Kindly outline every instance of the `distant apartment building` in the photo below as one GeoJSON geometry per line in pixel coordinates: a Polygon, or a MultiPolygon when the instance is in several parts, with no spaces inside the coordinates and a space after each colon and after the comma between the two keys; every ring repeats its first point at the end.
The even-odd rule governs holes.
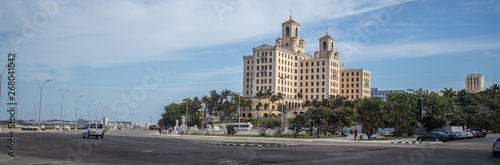
{"type": "Polygon", "coordinates": [[[465,79],[465,88],[467,92],[474,92],[472,93],[483,91],[484,89],[484,75],[482,74],[476,73],[474,74],[469,74],[465,79]]]}
{"type": "Polygon", "coordinates": [[[379,88],[371,88],[371,97],[381,98],[384,102],[385,101],[388,99],[388,95],[392,93],[414,93],[414,89],[398,90],[379,90],[379,88]]]}
{"type": "MultiPolygon", "coordinates": [[[[318,100],[327,99],[332,95],[340,95],[352,100],[366,97],[370,97],[370,85],[371,75],[370,71],[363,69],[346,69],[339,61],[340,54],[334,51],[335,39],[327,33],[319,39],[319,50],[311,54],[305,52],[305,40],[299,39],[300,33],[300,24],[290,18],[288,21],[282,23],[282,36],[277,38],[274,46],[265,44],[253,48],[253,54],[243,56],[243,95],[247,98],[252,100],[253,104],[245,109],[240,115],[243,117],[266,117],[269,115],[276,117],[281,116],[281,112],[276,105],[280,100],[271,104],[267,110],[257,104],[260,102],[265,105],[269,101],[265,98],[257,98],[255,93],[269,89],[275,93],[283,93],[284,99],[284,104],[287,110],[294,114],[305,112],[306,109],[301,107],[302,103],[307,100],[318,100]],[[298,93],[302,93],[302,98],[299,98],[298,93]]],[[[287,114],[288,118],[292,114],[287,114]]]]}

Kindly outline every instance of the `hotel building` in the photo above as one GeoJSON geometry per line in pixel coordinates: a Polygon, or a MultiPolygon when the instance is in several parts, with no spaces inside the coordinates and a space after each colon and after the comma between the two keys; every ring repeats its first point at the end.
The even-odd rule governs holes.
{"type": "Polygon", "coordinates": [[[251,99],[253,104],[241,112],[241,117],[266,117],[270,115],[273,117],[280,117],[281,113],[276,106],[281,100],[271,103],[268,110],[258,106],[259,101],[263,104],[269,103],[267,97],[261,98],[256,97],[257,92],[269,89],[275,94],[279,93],[283,93],[285,110],[291,113],[285,113],[287,117],[292,117],[292,114],[304,113],[307,109],[300,105],[307,100],[316,100],[329,99],[330,96],[340,95],[352,100],[370,97],[370,79],[371,75],[370,71],[363,69],[347,69],[339,62],[340,54],[334,51],[335,45],[335,39],[327,33],[319,39],[319,51],[314,52],[314,54],[305,53],[305,40],[299,39],[300,33],[300,24],[290,18],[288,21],[282,23],[282,36],[277,38],[274,46],[264,44],[253,48],[253,55],[243,55],[244,68],[243,69],[243,94],[247,99],[251,99]],[[302,98],[299,98],[298,92],[302,94],[302,98]]]}

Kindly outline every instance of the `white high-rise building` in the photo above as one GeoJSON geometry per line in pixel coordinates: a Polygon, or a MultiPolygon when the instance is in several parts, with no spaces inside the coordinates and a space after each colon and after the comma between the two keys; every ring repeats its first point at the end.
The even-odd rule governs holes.
{"type": "Polygon", "coordinates": [[[313,54],[305,53],[305,40],[299,39],[300,31],[300,24],[290,18],[290,20],[282,23],[282,38],[278,37],[274,46],[264,44],[253,48],[253,55],[244,55],[243,60],[244,64],[243,73],[243,95],[252,100],[252,105],[244,108],[240,115],[243,117],[254,117],[258,116],[265,117],[269,115],[276,117],[281,116],[281,111],[278,111],[277,103],[281,102],[281,99],[273,103],[265,97],[258,98],[256,94],[261,91],[271,90],[274,94],[283,93],[286,110],[290,113],[285,116],[289,117],[298,113],[303,113],[307,110],[300,105],[308,100],[310,101],[327,99],[331,96],[341,95],[351,100],[370,97],[370,81],[371,75],[370,71],[363,69],[347,69],[339,62],[340,54],[334,51],[335,45],[335,39],[327,33],[323,36],[319,38],[319,50],[313,54]],[[270,103],[268,107],[261,106],[270,103]]]}

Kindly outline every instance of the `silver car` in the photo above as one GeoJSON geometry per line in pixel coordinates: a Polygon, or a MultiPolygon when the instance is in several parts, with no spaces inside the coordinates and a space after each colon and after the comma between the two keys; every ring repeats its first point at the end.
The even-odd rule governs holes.
{"type": "Polygon", "coordinates": [[[493,157],[494,157],[500,154],[500,135],[493,144],[492,149],[492,153],[493,157]]]}

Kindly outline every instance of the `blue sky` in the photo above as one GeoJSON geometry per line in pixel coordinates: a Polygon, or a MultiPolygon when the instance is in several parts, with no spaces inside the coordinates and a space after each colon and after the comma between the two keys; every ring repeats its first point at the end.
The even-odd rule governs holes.
{"type": "MultiPolygon", "coordinates": [[[[254,45],[268,44],[273,45],[281,30],[281,23],[289,19],[291,9],[293,19],[301,24],[301,36],[306,42],[306,51],[313,52],[317,49],[318,40],[326,31],[336,39],[336,47],[346,67],[368,69],[372,74],[371,86],[383,89],[394,89],[421,88],[433,91],[441,90],[446,87],[456,90],[463,89],[466,75],[479,72],[485,75],[485,86],[500,82],[500,14],[500,1],[494,0],[467,1],[463,0],[434,1],[428,0],[394,0],[381,2],[373,0],[351,1],[258,1],[238,0],[184,1],[15,1],[0,0],[0,53],[5,55],[0,60],[1,65],[7,64],[7,52],[17,52],[17,76],[19,104],[19,118],[25,120],[34,119],[35,105],[39,100],[39,87],[35,80],[50,80],[43,89],[42,120],[50,119],[50,105],[54,105],[52,118],[60,119],[61,110],[61,97],[57,89],[69,89],[64,98],[65,120],[74,120],[76,103],[73,97],[83,95],[78,104],[78,119],[83,115],[86,119],[88,107],[86,100],[101,104],[98,108],[99,118],[103,109],[118,111],[115,119],[147,122],[151,115],[154,121],[158,120],[164,106],[173,102],[181,102],[183,98],[207,95],[210,90],[242,91],[242,54],[250,54],[254,45]]],[[[6,80],[2,86],[2,110],[0,118],[7,119],[6,104],[6,80]]],[[[90,105],[90,119],[95,118],[95,105],[90,105]]]]}

